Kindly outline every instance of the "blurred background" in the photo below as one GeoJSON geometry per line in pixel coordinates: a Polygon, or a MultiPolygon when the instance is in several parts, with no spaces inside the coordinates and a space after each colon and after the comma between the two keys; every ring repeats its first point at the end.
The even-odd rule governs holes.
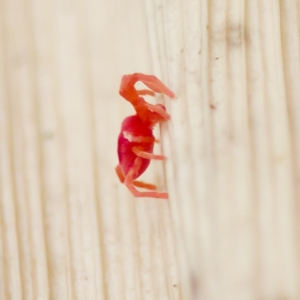
{"type": "MultiPolygon", "coordinates": [[[[133,112],[132,106],[118,95],[121,76],[135,72],[152,73],[145,17],[142,1],[75,1],[0,0],[0,199],[0,299],[90,299],[179,299],[177,271],[168,207],[168,203],[151,199],[134,199],[125,186],[120,184],[114,170],[117,163],[117,140],[122,120],[133,112]]],[[[162,168],[156,172],[155,163],[146,176],[153,184],[162,168]]]]}
{"type": "Polygon", "coordinates": [[[80,299],[213,300],[300,299],[299,229],[300,127],[300,77],[299,0],[284,1],[200,0],[173,1],[157,0],[150,1],[40,0],[0,0],[0,299],[80,299]],[[171,200],[135,199],[117,177],[114,169],[117,164],[117,140],[122,120],[133,112],[132,106],[118,95],[121,76],[136,72],[157,75],[176,95],[174,102],[159,96],[148,101],[164,103],[172,118],[154,132],[161,141],[154,151],[168,156],[166,163],[152,162],[142,179],[168,191],[171,200]]]}

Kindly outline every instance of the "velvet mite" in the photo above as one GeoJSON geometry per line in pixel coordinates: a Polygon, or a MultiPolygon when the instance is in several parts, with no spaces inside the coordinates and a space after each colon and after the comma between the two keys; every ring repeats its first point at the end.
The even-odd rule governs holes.
{"type": "Polygon", "coordinates": [[[156,124],[170,119],[170,115],[166,111],[164,106],[160,104],[153,105],[145,101],[142,95],[149,95],[153,96],[157,93],[162,93],[171,98],[175,97],[174,93],[170,90],[156,77],[152,75],[147,75],[140,73],[136,73],[129,75],[124,75],[122,78],[119,93],[124,98],[132,104],[137,114],[128,117],[123,120],[121,127],[121,131],[118,138],[118,153],[119,163],[116,168],[116,172],[121,182],[124,183],[135,197],[148,197],[164,199],[168,199],[168,193],[158,191],[155,185],[135,180],[148,168],[151,159],[160,160],[166,160],[165,156],[153,154],[154,143],[157,142],[153,134],[153,129],[156,124]],[[137,90],[134,86],[137,81],[140,81],[150,89],[137,90]],[[149,190],[147,191],[139,191],[137,187],[149,190]]]}

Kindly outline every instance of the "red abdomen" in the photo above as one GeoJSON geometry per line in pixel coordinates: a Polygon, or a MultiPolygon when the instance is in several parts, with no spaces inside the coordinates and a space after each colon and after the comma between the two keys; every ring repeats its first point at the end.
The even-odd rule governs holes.
{"type": "MultiPolygon", "coordinates": [[[[135,160],[137,156],[132,150],[133,147],[136,146],[140,147],[142,151],[152,153],[154,145],[154,138],[153,134],[152,129],[147,127],[137,115],[133,115],[135,116],[130,116],[124,119],[121,128],[121,132],[118,139],[118,151],[119,163],[122,168],[125,177],[133,165],[135,160]],[[138,137],[143,137],[153,138],[153,142],[137,142],[133,140],[138,137]]],[[[142,164],[138,172],[134,175],[134,179],[138,178],[147,168],[151,160],[142,158],[142,164]]]]}

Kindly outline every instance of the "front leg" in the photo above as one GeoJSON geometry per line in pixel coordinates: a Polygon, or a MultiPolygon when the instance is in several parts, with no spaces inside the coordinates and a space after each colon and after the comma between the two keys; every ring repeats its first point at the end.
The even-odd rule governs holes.
{"type": "Polygon", "coordinates": [[[139,95],[145,95],[145,94],[153,96],[155,91],[157,93],[162,93],[166,95],[171,98],[175,97],[174,93],[166,86],[156,77],[152,75],[147,75],[140,73],[133,73],[135,74],[125,75],[122,77],[119,92],[121,96],[130,102],[134,104],[134,102],[138,99],[139,95]],[[140,91],[136,90],[134,86],[137,81],[140,81],[146,85],[150,90],[142,90],[140,91]]]}
{"type": "Polygon", "coordinates": [[[174,98],[175,96],[173,92],[165,85],[155,76],[151,75],[147,75],[140,73],[136,73],[131,76],[135,77],[138,80],[142,82],[149,88],[153,91],[157,93],[162,93],[166,95],[171,98],[174,98]]]}

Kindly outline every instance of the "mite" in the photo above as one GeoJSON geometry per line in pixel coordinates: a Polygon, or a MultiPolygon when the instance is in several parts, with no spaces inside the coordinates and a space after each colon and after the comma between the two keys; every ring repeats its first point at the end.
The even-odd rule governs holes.
{"type": "Polygon", "coordinates": [[[156,77],[152,75],[147,75],[139,73],[135,73],[130,75],[124,75],[122,78],[119,93],[124,98],[132,104],[137,114],[125,118],[121,126],[121,131],[118,138],[118,153],[119,163],[116,168],[116,172],[121,182],[125,184],[132,194],[136,197],[147,197],[163,199],[168,199],[168,193],[158,191],[155,185],[136,180],[139,176],[143,174],[149,165],[151,159],[164,161],[166,158],[165,156],[153,154],[154,143],[158,142],[153,135],[153,129],[155,125],[163,121],[170,120],[170,116],[163,105],[159,104],[153,105],[144,100],[143,95],[149,95],[153,96],[157,93],[162,93],[171,98],[175,97],[174,93],[170,90],[156,77]],[[134,86],[137,81],[140,81],[150,89],[137,90],[134,86]],[[137,187],[149,190],[147,191],[139,191],[137,187]]]}

